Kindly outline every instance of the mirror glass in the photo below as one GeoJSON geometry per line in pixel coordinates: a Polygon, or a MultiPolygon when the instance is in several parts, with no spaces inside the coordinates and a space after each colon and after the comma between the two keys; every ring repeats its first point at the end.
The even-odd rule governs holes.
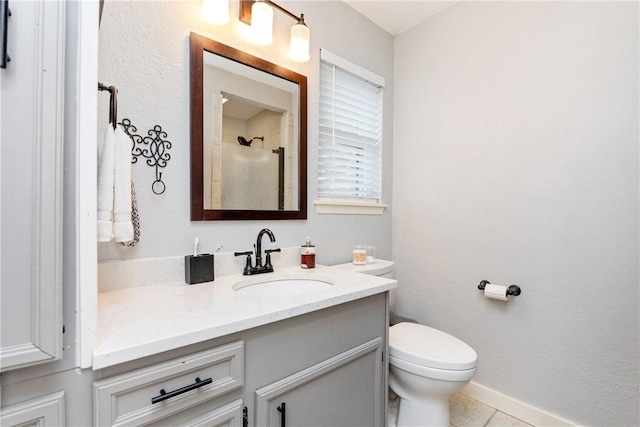
{"type": "Polygon", "coordinates": [[[192,220],[237,219],[306,219],[306,77],[248,54],[199,35],[191,33],[191,174],[191,194],[192,220]]]}

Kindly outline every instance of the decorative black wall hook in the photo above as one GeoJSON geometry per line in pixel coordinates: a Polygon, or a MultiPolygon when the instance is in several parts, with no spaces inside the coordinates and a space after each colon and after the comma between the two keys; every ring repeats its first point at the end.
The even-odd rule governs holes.
{"type": "Polygon", "coordinates": [[[146,162],[149,166],[155,167],[156,178],[152,185],[152,191],[158,195],[164,193],[166,187],[162,179],[162,173],[158,169],[166,167],[171,157],[167,151],[172,147],[172,143],[165,139],[168,135],[162,129],[160,125],[156,125],[148,131],[145,137],[137,134],[137,128],[132,124],[130,120],[125,118],[121,123],[125,131],[132,139],[132,163],[137,163],[138,157],[142,156],[147,159],[146,162]]]}

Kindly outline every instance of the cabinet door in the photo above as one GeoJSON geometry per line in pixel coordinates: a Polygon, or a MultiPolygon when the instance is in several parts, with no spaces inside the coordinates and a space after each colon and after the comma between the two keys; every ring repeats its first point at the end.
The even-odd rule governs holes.
{"type": "Polygon", "coordinates": [[[382,347],[383,341],[380,337],[368,342],[260,389],[256,390],[256,426],[312,426],[317,427],[382,426],[384,408],[382,347]]]}
{"type": "Polygon", "coordinates": [[[11,15],[8,19],[8,53],[11,59],[6,69],[0,69],[0,165],[1,209],[0,214],[1,258],[0,266],[1,288],[0,372],[60,358],[62,350],[62,171],[65,1],[9,1],[11,15]]]}
{"type": "Polygon", "coordinates": [[[2,408],[0,415],[0,425],[7,427],[26,427],[28,426],[41,427],[65,426],[64,397],[64,392],[61,391],[35,399],[2,408]]]}

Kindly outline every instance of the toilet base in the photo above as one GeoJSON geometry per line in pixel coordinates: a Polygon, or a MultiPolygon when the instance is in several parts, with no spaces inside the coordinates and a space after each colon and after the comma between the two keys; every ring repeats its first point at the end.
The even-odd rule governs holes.
{"type": "Polygon", "coordinates": [[[441,395],[424,398],[419,401],[409,401],[404,399],[400,399],[397,420],[397,427],[402,427],[419,426],[423,427],[428,426],[442,426],[446,427],[450,426],[449,401],[449,395],[441,395]]]}
{"type": "Polygon", "coordinates": [[[387,422],[386,427],[397,427],[398,408],[400,399],[398,397],[392,398],[390,397],[387,407],[387,422]]]}

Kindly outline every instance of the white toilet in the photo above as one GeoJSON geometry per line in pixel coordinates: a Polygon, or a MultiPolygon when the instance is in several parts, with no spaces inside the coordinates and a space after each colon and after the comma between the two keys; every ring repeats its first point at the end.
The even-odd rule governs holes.
{"type": "Polygon", "coordinates": [[[449,426],[449,397],[464,387],[475,374],[477,363],[477,353],[464,342],[442,331],[420,324],[403,322],[390,327],[389,334],[389,388],[400,398],[397,416],[397,426],[449,426]]]}
{"type": "MultiPolygon", "coordinates": [[[[442,331],[418,323],[402,322],[389,327],[389,387],[399,398],[399,408],[390,408],[389,413],[388,427],[427,426],[450,426],[449,411],[449,397],[463,388],[475,374],[477,363],[477,353],[466,343],[442,331]]],[[[343,264],[340,268],[372,275],[393,278],[394,262],[379,260],[377,263],[358,266],[343,264]]]]}

